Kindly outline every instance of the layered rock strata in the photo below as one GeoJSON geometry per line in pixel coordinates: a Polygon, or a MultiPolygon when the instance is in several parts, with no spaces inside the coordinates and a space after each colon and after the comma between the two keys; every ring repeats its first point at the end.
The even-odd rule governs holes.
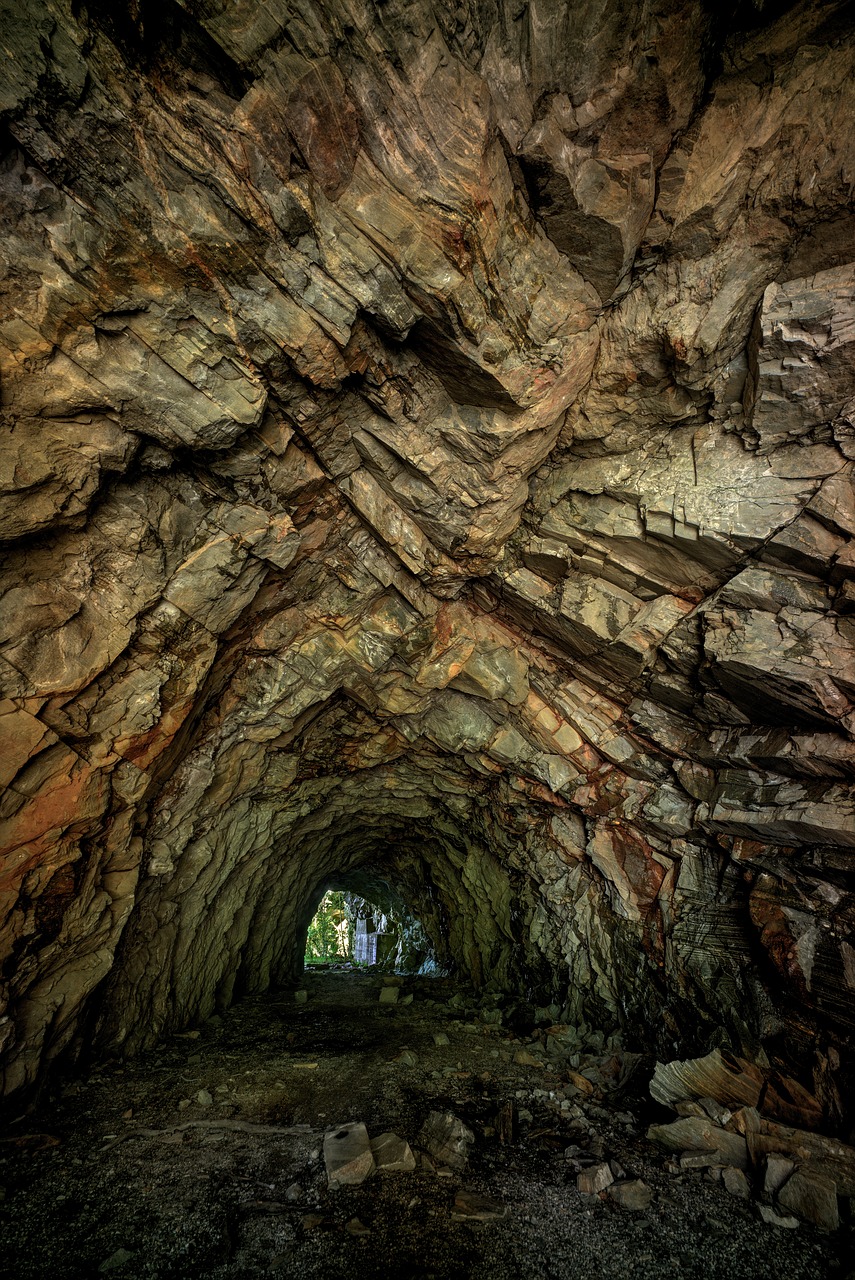
{"type": "Polygon", "coordinates": [[[853,718],[855,310],[855,33],[849,4],[808,2],[731,15],[697,0],[440,4],[361,0],[140,0],[126,8],[81,0],[31,0],[4,14],[2,408],[0,633],[5,1091],[32,1084],[51,1061],[88,1043],[127,1053],[295,972],[305,927],[326,884],[384,880],[422,921],[440,963],[629,1034],[668,1058],[725,1044],[747,1057],[798,1072],[839,1122],[855,1013],[853,718]]]}

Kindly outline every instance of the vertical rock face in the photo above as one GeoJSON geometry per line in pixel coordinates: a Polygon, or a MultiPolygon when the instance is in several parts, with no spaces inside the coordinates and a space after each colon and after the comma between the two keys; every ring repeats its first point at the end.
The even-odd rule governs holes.
{"type": "Polygon", "coordinates": [[[525,987],[673,1056],[724,1044],[799,1069],[839,1118],[855,1012],[853,733],[855,365],[855,29],[846,2],[732,6],[735,17],[697,0],[432,4],[407,0],[161,0],[130,5],[31,0],[4,14],[3,276],[0,633],[5,1091],[15,1091],[85,1040],[127,1052],[295,971],[303,931],[326,884],[382,880],[418,915],[439,958],[480,983],[525,987]]]}

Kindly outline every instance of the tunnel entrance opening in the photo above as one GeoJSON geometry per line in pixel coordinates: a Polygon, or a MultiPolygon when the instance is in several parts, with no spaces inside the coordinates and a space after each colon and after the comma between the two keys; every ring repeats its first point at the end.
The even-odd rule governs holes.
{"type": "Polygon", "coordinates": [[[303,957],[304,970],[339,967],[361,970],[375,968],[388,973],[431,975],[446,972],[438,961],[433,941],[400,892],[383,878],[364,869],[332,879],[321,888],[314,913],[306,929],[303,957]]]}

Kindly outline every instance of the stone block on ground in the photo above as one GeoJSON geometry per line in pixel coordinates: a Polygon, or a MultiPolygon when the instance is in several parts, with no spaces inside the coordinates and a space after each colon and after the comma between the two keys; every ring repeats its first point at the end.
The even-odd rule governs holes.
{"type": "Polygon", "coordinates": [[[778,1192],[777,1202],[780,1207],[823,1230],[834,1231],[839,1227],[839,1216],[836,1183],[825,1175],[802,1169],[795,1171],[778,1192]]]}
{"type": "Polygon", "coordinates": [[[135,1257],[135,1253],[127,1250],[123,1248],[119,1248],[99,1265],[98,1271],[102,1274],[106,1274],[112,1271],[121,1269],[125,1267],[127,1263],[135,1257]]]}
{"type": "Polygon", "coordinates": [[[371,1140],[370,1145],[377,1172],[384,1173],[410,1172],[415,1170],[417,1162],[407,1141],[392,1132],[386,1132],[371,1140]]]}
{"type": "Polygon", "coordinates": [[[385,986],[380,990],[379,997],[380,1004],[397,1004],[399,996],[399,990],[397,986],[385,986]]]}
{"type": "Polygon", "coordinates": [[[622,1208],[631,1211],[644,1211],[651,1205],[653,1194],[652,1188],[641,1180],[633,1180],[613,1184],[608,1187],[608,1196],[622,1208]]]}
{"type": "Polygon", "coordinates": [[[432,1111],[429,1115],[419,1134],[417,1142],[438,1164],[444,1164],[453,1169],[460,1170],[465,1167],[468,1158],[469,1148],[474,1141],[474,1135],[453,1113],[432,1111]]]}
{"type": "Polygon", "coordinates": [[[681,1170],[702,1169],[708,1169],[714,1167],[722,1167],[724,1162],[721,1152],[717,1150],[708,1150],[694,1151],[690,1150],[681,1154],[679,1162],[681,1170]]]}
{"type": "Polygon", "coordinates": [[[350,1235],[357,1236],[366,1236],[371,1234],[370,1229],[358,1218],[354,1217],[346,1224],[345,1229],[350,1235]]]}
{"type": "Polygon", "coordinates": [[[594,1195],[604,1190],[614,1182],[614,1178],[608,1162],[602,1162],[582,1171],[577,1176],[577,1188],[582,1194],[594,1195]]]}
{"type": "Polygon", "coordinates": [[[323,1152],[329,1187],[333,1188],[344,1185],[358,1185],[374,1172],[375,1162],[366,1126],[361,1122],[351,1122],[331,1130],[325,1135],[323,1152]]]}

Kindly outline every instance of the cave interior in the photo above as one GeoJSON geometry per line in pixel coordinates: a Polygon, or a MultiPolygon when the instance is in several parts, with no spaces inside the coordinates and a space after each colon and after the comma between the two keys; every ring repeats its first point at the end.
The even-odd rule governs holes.
{"type": "Polygon", "coordinates": [[[3,10],[0,367],[0,777],[2,1092],[14,1112],[97,1060],[131,1061],[246,1001],[301,986],[306,927],[328,886],[398,904],[422,924],[437,968],[473,992],[526,1000],[661,1062],[724,1050],[796,1080],[816,1099],[822,1133],[851,1138],[855,1121],[855,807],[851,788],[855,718],[855,13],[844,0],[714,3],[701,0],[133,0],[29,0],[3,10]]]}

